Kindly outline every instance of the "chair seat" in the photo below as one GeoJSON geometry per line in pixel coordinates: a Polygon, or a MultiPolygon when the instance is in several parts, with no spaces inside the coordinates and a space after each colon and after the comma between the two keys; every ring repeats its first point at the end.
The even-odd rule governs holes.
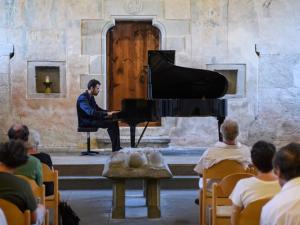
{"type": "Polygon", "coordinates": [[[77,131],[80,132],[97,132],[98,128],[92,127],[78,127],[77,131]]]}

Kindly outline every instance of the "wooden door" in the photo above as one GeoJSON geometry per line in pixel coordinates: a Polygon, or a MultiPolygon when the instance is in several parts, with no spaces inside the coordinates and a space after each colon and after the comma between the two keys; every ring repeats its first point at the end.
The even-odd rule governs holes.
{"type": "Polygon", "coordinates": [[[147,69],[148,59],[147,54],[148,50],[159,50],[159,37],[160,33],[158,29],[152,26],[151,22],[143,21],[121,21],[116,23],[116,25],[107,32],[107,85],[108,89],[107,96],[108,96],[107,103],[109,110],[121,110],[121,101],[125,98],[147,98],[147,69]]]}

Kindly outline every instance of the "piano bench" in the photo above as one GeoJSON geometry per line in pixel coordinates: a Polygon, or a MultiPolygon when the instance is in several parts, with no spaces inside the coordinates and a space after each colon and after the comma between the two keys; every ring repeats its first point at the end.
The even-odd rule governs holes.
{"type": "Polygon", "coordinates": [[[83,152],[81,152],[81,155],[92,155],[99,154],[99,152],[95,151],[91,151],[90,148],[90,132],[97,132],[98,130],[98,128],[92,127],[78,127],[77,130],[77,132],[86,132],[87,134],[87,151],[83,152]]]}

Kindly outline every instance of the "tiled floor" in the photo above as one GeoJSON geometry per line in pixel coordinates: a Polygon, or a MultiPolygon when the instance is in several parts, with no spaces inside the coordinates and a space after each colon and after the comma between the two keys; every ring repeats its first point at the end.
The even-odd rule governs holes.
{"type": "Polygon", "coordinates": [[[161,190],[161,218],[157,219],[147,219],[147,209],[145,206],[145,201],[142,195],[142,191],[126,191],[126,219],[111,219],[112,194],[112,190],[103,190],[99,191],[91,190],[87,191],[61,191],[62,195],[62,199],[68,202],[81,219],[80,225],[105,225],[116,224],[137,225],[141,224],[146,225],[198,225],[198,213],[199,209],[197,205],[194,204],[194,200],[197,196],[197,190],[161,190]]]}

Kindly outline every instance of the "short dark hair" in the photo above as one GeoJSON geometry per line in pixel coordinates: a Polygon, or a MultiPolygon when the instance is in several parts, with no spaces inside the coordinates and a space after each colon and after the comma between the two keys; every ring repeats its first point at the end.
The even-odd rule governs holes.
{"type": "Polygon", "coordinates": [[[8,131],[8,135],[9,139],[13,139],[15,140],[19,139],[26,142],[27,140],[28,142],[29,134],[29,130],[27,126],[25,125],[18,125],[21,127],[17,127],[17,125],[14,125],[10,127],[8,131]]]}
{"type": "Polygon", "coordinates": [[[251,156],[252,162],[256,168],[260,171],[264,173],[269,172],[273,169],[273,166],[272,161],[275,154],[276,150],[275,146],[271,143],[269,143],[265,141],[257,141],[253,146],[251,150],[251,156]]]}
{"type": "Polygon", "coordinates": [[[26,163],[28,159],[27,152],[23,143],[23,141],[19,140],[11,140],[3,144],[2,142],[0,145],[0,162],[10,168],[15,168],[22,165],[26,163]]]}
{"type": "Polygon", "coordinates": [[[94,79],[93,79],[89,81],[87,87],[89,89],[94,88],[98,85],[102,85],[101,84],[98,80],[94,79]]]}
{"type": "Polygon", "coordinates": [[[274,165],[275,168],[279,169],[280,173],[280,176],[287,181],[300,176],[300,144],[291,142],[293,143],[291,143],[281,148],[276,154],[273,161],[274,165]]]}

